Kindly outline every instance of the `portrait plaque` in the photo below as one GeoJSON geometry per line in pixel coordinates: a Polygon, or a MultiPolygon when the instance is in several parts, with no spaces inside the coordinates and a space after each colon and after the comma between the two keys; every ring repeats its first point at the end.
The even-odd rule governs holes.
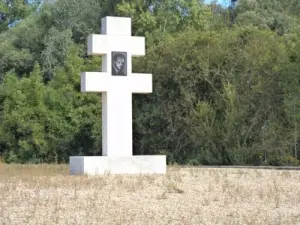
{"type": "Polygon", "coordinates": [[[112,75],[117,76],[127,76],[127,53],[125,52],[112,52],[112,75]]]}

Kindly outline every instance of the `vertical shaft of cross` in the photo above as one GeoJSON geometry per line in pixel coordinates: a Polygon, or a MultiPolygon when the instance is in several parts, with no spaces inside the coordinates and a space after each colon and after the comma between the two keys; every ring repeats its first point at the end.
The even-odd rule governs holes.
{"type": "Polygon", "coordinates": [[[132,94],[128,92],[119,92],[115,91],[113,92],[107,92],[102,94],[102,133],[103,137],[102,142],[103,142],[102,149],[102,156],[132,156],[132,94]]]}
{"type": "MultiPolygon", "coordinates": [[[[106,92],[102,94],[102,122],[103,120],[102,129],[102,156],[132,156],[132,93],[128,91],[121,86],[117,89],[119,82],[115,82],[114,90],[106,92]]],[[[111,22],[106,18],[102,19],[101,33],[104,35],[131,36],[131,20],[128,18],[123,20],[123,24],[118,24],[118,27],[114,24],[108,24],[111,22]]],[[[107,54],[102,56],[102,72],[112,73],[111,69],[112,67],[112,56],[110,50],[107,54]]],[[[127,74],[131,75],[131,56],[130,52],[127,52],[127,74]]],[[[126,80],[124,84],[126,86],[126,80]]]]}

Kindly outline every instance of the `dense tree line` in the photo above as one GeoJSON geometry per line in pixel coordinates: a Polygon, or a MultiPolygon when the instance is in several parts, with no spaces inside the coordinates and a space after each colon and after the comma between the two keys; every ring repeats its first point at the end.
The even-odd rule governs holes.
{"type": "Polygon", "coordinates": [[[134,154],[167,154],[169,162],[176,162],[182,164],[244,164],[295,165],[299,163],[300,117],[300,2],[296,0],[291,1],[267,0],[239,0],[234,8],[224,8],[217,4],[206,5],[197,0],[167,0],[163,1],[147,0],[89,0],[81,1],[67,0],[45,1],[35,1],[1,0],[0,5],[0,153],[7,163],[67,163],[69,155],[101,155],[101,94],[80,93],[80,71],[100,71],[101,57],[86,56],[86,37],[92,33],[99,33],[101,18],[108,15],[119,16],[131,16],[133,23],[133,35],[146,36],[146,57],[133,59],[133,72],[153,73],[153,93],[148,95],[133,95],[134,133],[134,154]]]}

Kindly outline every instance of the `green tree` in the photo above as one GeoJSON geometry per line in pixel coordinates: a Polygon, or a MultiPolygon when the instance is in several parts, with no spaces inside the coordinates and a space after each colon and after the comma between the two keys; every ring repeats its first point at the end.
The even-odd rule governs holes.
{"type": "Polygon", "coordinates": [[[74,154],[83,154],[88,155],[99,154],[100,151],[101,139],[100,131],[101,123],[94,123],[101,114],[99,103],[101,99],[96,95],[82,95],[79,91],[79,76],[81,69],[87,69],[95,67],[94,63],[99,63],[99,60],[89,60],[88,66],[83,66],[84,62],[79,56],[79,51],[73,48],[68,56],[64,66],[56,72],[54,79],[47,85],[44,84],[41,71],[38,65],[28,77],[24,77],[20,79],[14,74],[8,74],[1,85],[0,90],[2,103],[0,131],[1,135],[0,144],[4,157],[7,162],[18,162],[22,163],[29,162],[64,162],[68,161],[68,156],[74,154]]]}
{"type": "Polygon", "coordinates": [[[80,92],[80,71],[100,71],[101,58],[87,56],[86,39],[89,33],[100,33],[100,19],[106,15],[131,16],[133,24],[133,35],[146,36],[146,57],[133,59],[133,72],[151,72],[153,76],[153,93],[148,95],[133,96],[134,133],[134,154],[167,154],[169,162],[197,164],[263,164],[280,165],[297,164],[299,157],[299,74],[300,30],[299,21],[300,9],[298,1],[285,2],[277,0],[240,0],[234,9],[225,9],[215,4],[207,5],[195,0],[184,1],[180,0],[148,1],[89,0],[85,1],[57,0],[50,3],[43,3],[35,13],[31,13],[34,7],[25,1],[2,1],[0,7],[0,85],[0,153],[4,153],[7,162],[67,162],[69,155],[97,155],[101,153],[101,97],[97,94],[84,94],[80,92]],[[8,30],[7,26],[10,22],[21,20],[8,30]]]}
{"type": "Polygon", "coordinates": [[[42,1],[40,0],[1,0],[0,3],[0,32],[7,30],[9,25],[13,25],[17,22],[25,18],[36,9],[40,5],[42,1]]]}

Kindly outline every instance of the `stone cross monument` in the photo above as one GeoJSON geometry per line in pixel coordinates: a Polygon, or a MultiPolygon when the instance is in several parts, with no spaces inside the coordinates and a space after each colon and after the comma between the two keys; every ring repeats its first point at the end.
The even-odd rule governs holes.
{"type": "Polygon", "coordinates": [[[117,174],[166,173],[166,157],[162,155],[152,156],[132,156],[132,93],[152,93],[152,74],[132,74],[132,57],[145,55],[145,38],[131,36],[131,18],[117,17],[106,17],[102,19],[101,34],[91,34],[88,38],[88,55],[102,55],[102,72],[83,72],[81,75],[81,92],[98,92],[102,93],[102,156],[70,156],[70,174],[102,174],[106,172],[117,174]]]}

